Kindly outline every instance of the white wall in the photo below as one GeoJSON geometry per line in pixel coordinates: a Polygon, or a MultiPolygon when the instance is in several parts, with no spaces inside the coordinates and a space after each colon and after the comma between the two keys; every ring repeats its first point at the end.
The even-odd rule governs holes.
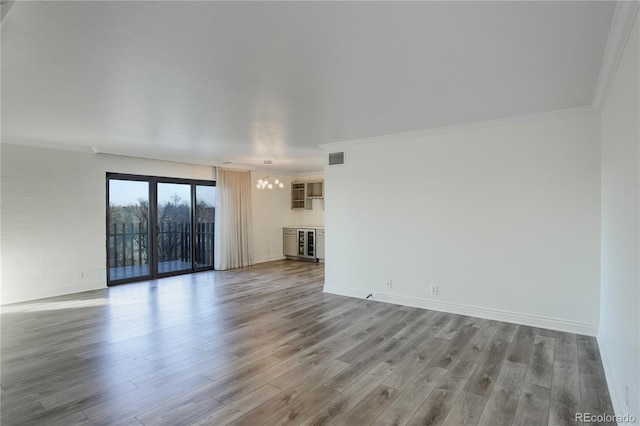
{"type": "Polygon", "coordinates": [[[106,287],[106,255],[105,238],[106,216],[106,172],[113,172],[210,180],[214,179],[213,167],[190,165],[179,163],[25,146],[3,143],[1,153],[2,202],[1,245],[1,303],[3,304],[106,287]]]}
{"type": "Polygon", "coordinates": [[[330,231],[326,238],[326,274],[325,291],[359,297],[372,293],[378,300],[580,332],[595,335],[598,325],[599,297],[600,150],[599,143],[599,121],[596,115],[579,113],[517,122],[471,127],[443,132],[425,132],[377,138],[362,142],[324,146],[328,152],[345,149],[346,164],[325,167],[326,199],[325,223],[330,231]],[[439,295],[430,295],[430,285],[439,285],[439,295]],[[392,280],[392,289],[386,287],[386,280],[392,280]]]}
{"type": "MultiPolygon", "coordinates": [[[[283,254],[282,227],[287,225],[289,211],[290,197],[291,196],[290,187],[291,177],[280,175],[276,175],[272,173],[272,177],[276,177],[282,180],[285,184],[285,189],[281,190],[259,190],[254,186],[252,190],[253,225],[254,251],[254,261],[257,263],[280,259],[284,258],[283,254]]],[[[252,172],[252,183],[266,174],[259,172],[252,172]]]]}
{"type": "Polygon", "coordinates": [[[640,164],[640,38],[638,19],[626,47],[602,113],[602,191],[601,294],[600,327],[598,338],[614,407],[617,414],[631,413],[640,419],[640,327],[640,164]]]}
{"type": "MultiPolygon", "coordinates": [[[[311,209],[290,210],[287,226],[312,227],[318,226],[320,227],[324,226],[324,199],[311,199],[311,209]]],[[[294,181],[302,182],[308,182],[324,180],[324,173],[307,173],[296,175],[294,181]]]]}
{"type": "MultiPolygon", "coordinates": [[[[292,226],[324,226],[324,200],[313,200],[312,209],[308,210],[291,210],[291,182],[298,180],[300,181],[311,179],[310,175],[304,175],[290,176],[271,173],[272,177],[277,177],[285,183],[285,189],[269,191],[253,188],[252,193],[254,237],[254,258],[256,263],[280,259],[284,259],[283,250],[283,227],[292,226]]],[[[264,172],[256,171],[252,173],[252,182],[264,176],[264,172]]],[[[313,178],[322,179],[322,174],[313,174],[313,178]]]]}
{"type": "MultiPolygon", "coordinates": [[[[213,167],[66,150],[18,145],[4,142],[1,149],[1,202],[2,228],[1,243],[2,259],[0,303],[4,304],[106,287],[106,255],[105,240],[106,210],[105,206],[106,172],[112,172],[209,180],[216,180],[213,167]]],[[[314,200],[314,210],[294,211],[290,209],[290,183],[297,177],[282,176],[288,188],[282,191],[252,191],[255,263],[283,258],[282,249],[282,227],[292,225],[324,225],[324,212],[319,200],[314,200]]],[[[255,171],[251,176],[254,180],[261,174],[255,171]]]]}

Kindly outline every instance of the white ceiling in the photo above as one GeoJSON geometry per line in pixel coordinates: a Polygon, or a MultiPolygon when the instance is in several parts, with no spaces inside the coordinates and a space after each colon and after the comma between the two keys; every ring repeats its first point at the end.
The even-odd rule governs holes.
{"type": "Polygon", "coordinates": [[[259,165],[266,159],[274,160],[273,169],[296,173],[322,170],[320,144],[592,105],[616,2],[571,1],[449,2],[94,2],[15,2],[2,23],[2,137],[99,148],[104,151],[127,151],[144,156],[259,165]]]}

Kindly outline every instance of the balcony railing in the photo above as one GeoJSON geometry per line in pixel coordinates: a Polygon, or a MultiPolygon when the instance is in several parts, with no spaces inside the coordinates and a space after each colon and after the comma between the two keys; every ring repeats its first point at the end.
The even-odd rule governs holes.
{"type": "Polygon", "coordinates": [[[142,223],[112,223],[110,228],[109,237],[109,253],[110,267],[129,266],[148,264],[148,254],[147,250],[148,232],[146,226],[142,223]]]}
{"type": "MultiPolygon", "coordinates": [[[[112,223],[110,229],[109,236],[110,268],[128,266],[147,265],[149,261],[148,244],[149,233],[146,224],[140,223],[112,223]]],[[[185,262],[191,262],[191,222],[171,222],[167,221],[159,225],[157,234],[158,248],[158,262],[178,261],[185,262]]],[[[196,267],[211,266],[213,261],[214,233],[214,223],[204,222],[195,223],[195,231],[194,235],[196,267]]]]}

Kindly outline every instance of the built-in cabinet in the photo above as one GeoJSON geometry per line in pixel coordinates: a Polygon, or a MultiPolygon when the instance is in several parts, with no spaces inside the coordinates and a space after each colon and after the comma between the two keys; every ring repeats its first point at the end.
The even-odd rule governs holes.
{"type": "Polygon", "coordinates": [[[291,188],[292,193],[291,196],[291,209],[301,209],[310,208],[310,204],[306,198],[306,185],[303,183],[292,183],[291,188]]]}
{"type": "MultiPolygon", "coordinates": [[[[283,254],[288,258],[301,260],[324,261],[324,248],[325,232],[323,226],[319,225],[317,226],[291,226],[283,228],[283,254]]],[[[314,199],[324,199],[324,180],[308,178],[310,179],[303,181],[295,181],[291,183],[291,210],[309,209],[313,208],[312,204],[314,199]]]]}
{"type": "Polygon", "coordinates": [[[324,260],[325,258],[325,230],[323,229],[316,229],[316,258],[320,260],[324,260]]]}
{"type": "Polygon", "coordinates": [[[316,182],[305,182],[306,190],[306,198],[324,198],[324,181],[318,181],[316,182]]]}
{"type": "Polygon", "coordinates": [[[291,185],[291,209],[312,209],[312,199],[320,199],[324,198],[324,181],[309,181],[307,182],[293,182],[291,185]]]}
{"type": "Polygon", "coordinates": [[[295,259],[319,261],[324,259],[324,229],[308,228],[299,228],[285,227],[283,230],[283,253],[286,257],[295,259]]]}
{"type": "Polygon", "coordinates": [[[297,236],[297,228],[284,228],[283,233],[283,254],[288,257],[296,257],[298,253],[297,236]]]}

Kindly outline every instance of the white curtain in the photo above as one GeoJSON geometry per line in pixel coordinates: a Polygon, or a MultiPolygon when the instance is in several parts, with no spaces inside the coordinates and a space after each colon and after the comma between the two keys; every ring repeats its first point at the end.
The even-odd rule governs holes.
{"type": "Polygon", "coordinates": [[[251,200],[251,173],[247,171],[234,170],[222,168],[218,168],[216,181],[217,191],[215,217],[215,232],[214,267],[218,270],[225,270],[253,265],[252,209],[251,200]]]}

